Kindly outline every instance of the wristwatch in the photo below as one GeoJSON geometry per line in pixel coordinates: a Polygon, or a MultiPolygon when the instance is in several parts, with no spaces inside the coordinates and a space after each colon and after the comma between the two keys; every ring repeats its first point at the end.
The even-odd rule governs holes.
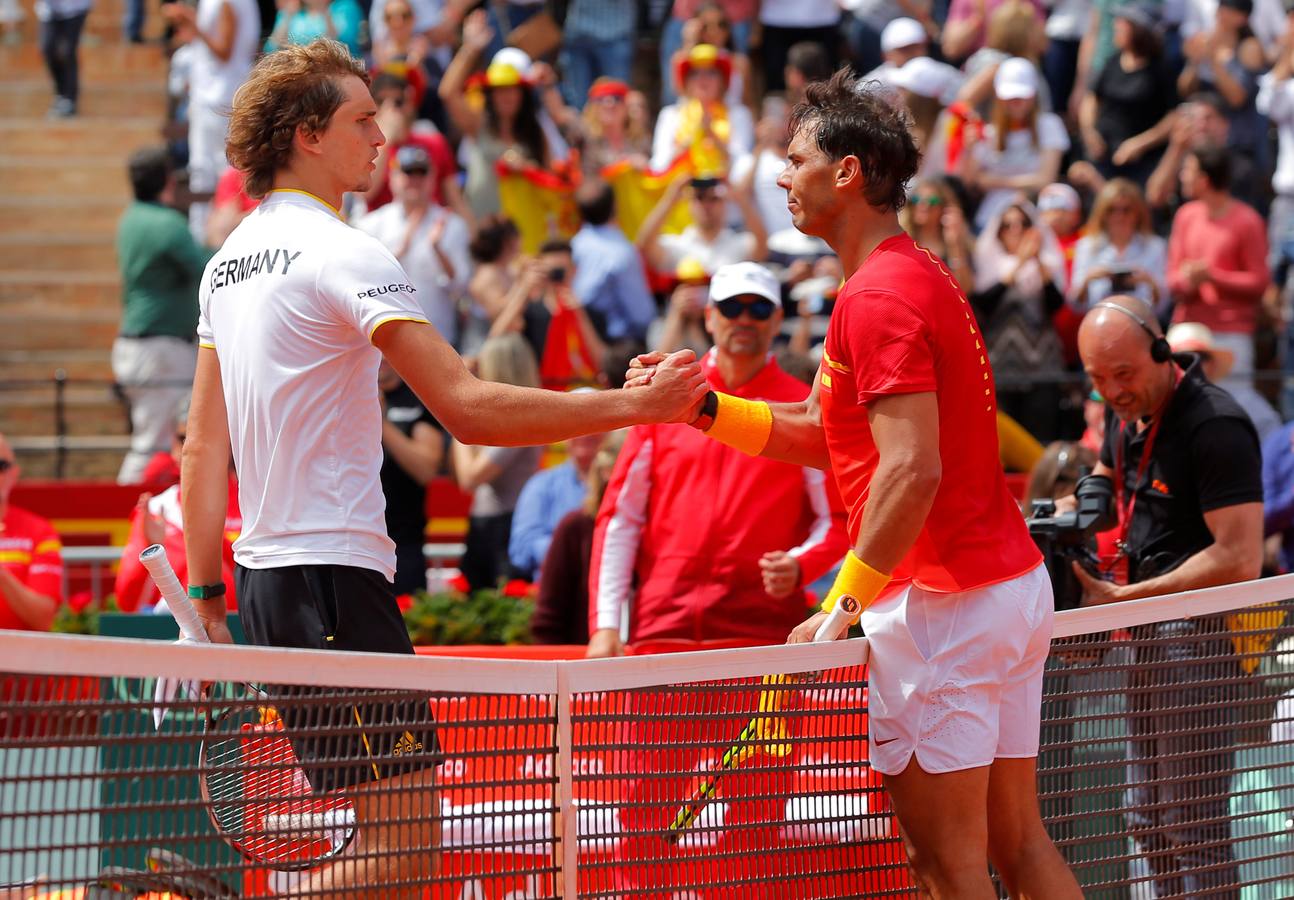
{"type": "Polygon", "coordinates": [[[714,424],[718,409],[718,395],[712,390],[707,392],[702,404],[699,415],[689,424],[693,427],[705,432],[714,424]]]}
{"type": "Polygon", "coordinates": [[[215,599],[226,595],[226,585],[222,582],[217,584],[207,585],[190,585],[187,590],[187,596],[191,599],[202,600],[215,599]]]}

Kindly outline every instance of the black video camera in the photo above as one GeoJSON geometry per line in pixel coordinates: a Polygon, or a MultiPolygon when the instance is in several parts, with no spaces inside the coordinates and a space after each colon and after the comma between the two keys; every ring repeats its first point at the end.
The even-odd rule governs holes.
{"type": "Polygon", "coordinates": [[[1072,609],[1081,605],[1082,587],[1071,567],[1071,562],[1077,562],[1096,578],[1106,577],[1099,569],[1095,549],[1095,533],[1111,528],[1117,522],[1113,510],[1114,489],[1108,477],[1089,474],[1079,479],[1074,492],[1079,507],[1075,511],[1056,515],[1054,499],[1035,500],[1027,524],[1029,532],[1041,552],[1052,583],[1056,610],[1072,609]]]}

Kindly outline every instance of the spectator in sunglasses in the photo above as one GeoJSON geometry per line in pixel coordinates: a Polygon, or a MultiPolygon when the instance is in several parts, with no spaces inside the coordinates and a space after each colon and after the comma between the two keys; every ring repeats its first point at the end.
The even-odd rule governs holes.
{"type": "Polygon", "coordinates": [[[901,223],[916,242],[941,258],[957,281],[963,292],[969,295],[974,289],[975,272],[972,263],[974,248],[974,240],[959,198],[944,178],[926,178],[918,181],[906,207],[900,214],[901,223]]]}
{"type": "MultiPolygon", "coordinates": [[[[723,640],[746,645],[782,642],[786,626],[803,617],[805,588],[837,562],[848,549],[842,507],[833,482],[819,471],[748,456],[711,441],[696,429],[633,427],[617,461],[597,518],[590,571],[590,657],[622,654],[624,641],[723,640]],[[696,528],[700,500],[716,497],[722,502],[705,503],[705,526],[696,528]],[[724,613],[733,607],[744,611],[740,617],[724,613]],[[636,597],[629,605],[631,589],[636,582],[636,597]]],[[[742,262],[718,268],[710,283],[703,319],[715,345],[701,364],[712,387],[750,398],[794,402],[806,398],[810,386],[783,371],[769,352],[782,323],[781,288],[776,278],[758,263],[742,262]]]]}

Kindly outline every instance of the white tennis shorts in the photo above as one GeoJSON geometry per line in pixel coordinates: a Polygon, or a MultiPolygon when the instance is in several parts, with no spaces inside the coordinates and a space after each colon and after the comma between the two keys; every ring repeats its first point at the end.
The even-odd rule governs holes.
{"type": "Polygon", "coordinates": [[[1043,669],[1049,650],[1054,614],[1052,590],[1045,567],[1041,566],[1008,581],[961,593],[933,593],[910,585],[874,603],[862,615],[861,624],[870,643],[868,711],[870,763],[881,774],[896,775],[904,771],[914,754],[923,772],[949,772],[989,765],[997,758],[1026,758],[1038,755],[1043,669]]]}

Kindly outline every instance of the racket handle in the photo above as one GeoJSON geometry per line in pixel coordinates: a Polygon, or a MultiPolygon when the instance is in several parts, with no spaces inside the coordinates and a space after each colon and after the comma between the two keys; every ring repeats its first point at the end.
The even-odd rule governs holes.
{"type": "Polygon", "coordinates": [[[832,641],[844,632],[861,612],[861,606],[855,598],[847,594],[839,597],[837,602],[815,634],[814,642],[832,641]]]}
{"type": "Polygon", "coordinates": [[[194,607],[180,583],[166,555],[164,547],[159,544],[153,544],[142,551],[139,558],[141,563],[149,573],[178,624],[183,635],[194,642],[210,642],[206,631],[194,607]]]}

